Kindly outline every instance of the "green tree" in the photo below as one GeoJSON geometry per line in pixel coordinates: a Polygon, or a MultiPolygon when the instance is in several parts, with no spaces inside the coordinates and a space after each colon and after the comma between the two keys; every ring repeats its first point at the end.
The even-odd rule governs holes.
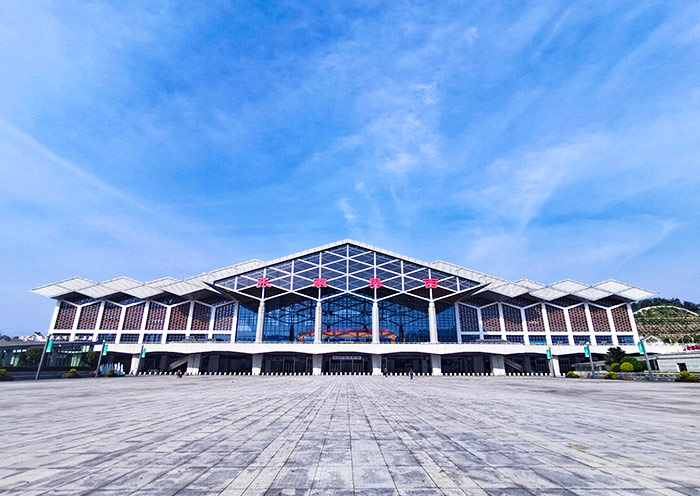
{"type": "Polygon", "coordinates": [[[42,354],[43,350],[41,347],[32,347],[25,351],[23,355],[26,363],[30,365],[34,365],[38,364],[42,354]]]}
{"type": "Polygon", "coordinates": [[[644,364],[635,358],[633,357],[626,357],[622,359],[621,367],[623,362],[624,363],[630,363],[632,366],[634,371],[639,372],[644,370],[645,368],[644,364]]]}
{"type": "Polygon", "coordinates": [[[96,367],[97,365],[100,353],[96,351],[87,351],[82,354],[82,357],[85,362],[91,367],[96,367]]]}
{"type": "Polygon", "coordinates": [[[608,349],[605,358],[605,364],[610,365],[613,363],[620,363],[627,354],[619,347],[612,347],[608,349]]]}

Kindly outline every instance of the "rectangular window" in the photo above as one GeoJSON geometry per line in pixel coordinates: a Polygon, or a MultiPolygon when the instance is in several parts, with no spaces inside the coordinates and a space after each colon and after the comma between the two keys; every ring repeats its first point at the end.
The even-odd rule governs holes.
{"type": "Polygon", "coordinates": [[[484,334],[483,340],[501,340],[501,335],[499,334],[484,334]]]}
{"type": "Polygon", "coordinates": [[[202,341],[206,340],[208,336],[207,334],[190,334],[189,337],[191,340],[202,341]]]}
{"type": "Polygon", "coordinates": [[[85,333],[83,334],[76,334],[75,339],[77,341],[92,341],[93,337],[93,333],[85,333]]]}
{"type": "Polygon", "coordinates": [[[462,343],[473,342],[479,340],[479,335],[468,335],[462,334],[462,343]]]}
{"type": "Polygon", "coordinates": [[[555,345],[569,345],[569,339],[567,335],[552,335],[552,344],[555,345]]]}
{"type": "Polygon", "coordinates": [[[634,336],[632,335],[621,335],[619,336],[618,337],[618,341],[620,345],[634,345],[634,336]]]}
{"type": "Polygon", "coordinates": [[[524,343],[524,337],[521,335],[507,335],[506,337],[508,342],[519,343],[524,343]]]}
{"type": "Polygon", "coordinates": [[[115,343],[116,341],[116,334],[98,334],[97,340],[98,342],[115,343]]]}
{"type": "Polygon", "coordinates": [[[612,336],[608,335],[596,335],[595,337],[597,345],[609,345],[613,344],[612,336]]]}
{"type": "Polygon", "coordinates": [[[139,341],[139,334],[121,334],[119,342],[122,343],[138,343],[139,341]]]}
{"type": "Polygon", "coordinates": [[[547,342],[546,335],[530,335],[529,337],[529,341],[531,345],[547,345],[547,342]]]}
{"type": "Polygon", "coordinates": [[[143,343],[156,343],[160,344],[162,341],[162,334],[144,334],[143,341],[143,343]]]}
{"type": "Polygon", "coordinates": [[[231,340],[231,335],[229,334],[213,334],[213,335],[212,339],[217,342],[230,342],[231,340]]]}
{"type": "Polygon", "coordinates": [[[166,337],[166,343],[184,341],[185,339],[185,334],[167,334],[166,337]]]}
{"type": "Polygon", "coordinates": [[[575,335],[574,338],[574,344],[577,345],[584,345],[591,340],[589,336],[575,335]]]}

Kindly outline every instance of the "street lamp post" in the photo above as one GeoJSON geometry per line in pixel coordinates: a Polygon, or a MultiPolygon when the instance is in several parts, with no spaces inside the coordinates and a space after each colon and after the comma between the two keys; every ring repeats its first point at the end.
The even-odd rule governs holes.
{"type": "Polygon", "coordinates": [[[644,341],[649,338],[640,338],[640,341],[638,343],[638,347],[639,349],[644,355],[647,367],[648,376],[648,380],[650,381],[654,381],[654,377],[653,376],[649,358],[646,349],[644,342],[644,341]]]}
{"type": "Polygon", "coordinates": [[[98,360],[97,367],[95,373],[95,378],[99,377],[99,373],[102,357],[102,356],[106,355],[107,351],[107,346],[105,341],[103,339],[101,351],[98,360]]]}
{"type": "Polygon", "coordinates": [[[595,377],[595,371],[593,363],[592,354],[590,350],[590,345],[591,345],[590,341],[587,341],[584,347],[584,352],[585,354],[589,359],[591,371],[591,378],[594,379],[595,377]]]}
{"type": "Polygon", "coordinates": [[[47,352],[50,353],[52,352],[53,344],[54,340],[53,336],[48,336],[43,349],[38,366],[35,378],[37,381],[39,378],[45,355],[47,352]]]}

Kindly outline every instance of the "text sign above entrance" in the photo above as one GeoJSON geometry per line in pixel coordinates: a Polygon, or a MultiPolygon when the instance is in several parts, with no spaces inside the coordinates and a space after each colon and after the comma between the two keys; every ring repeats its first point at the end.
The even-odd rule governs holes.
{"type": "Polygon", "coordinates": [[[362,360],[362,357],[360,356],[334,356],[333,355],[332,360],[362,360]]]}

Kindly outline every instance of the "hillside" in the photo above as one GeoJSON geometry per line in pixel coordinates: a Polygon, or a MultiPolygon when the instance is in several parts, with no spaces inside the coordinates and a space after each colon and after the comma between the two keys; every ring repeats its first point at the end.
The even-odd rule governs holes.
{"type": "Polygon", "coordinates": [[[640,334],[644,336],[654,335],[666,342],[693,343],[700,343],[700,315],[697,314],[686,308],[666,304],[641,308],[635,311],[635,316],[640,334]]]}

